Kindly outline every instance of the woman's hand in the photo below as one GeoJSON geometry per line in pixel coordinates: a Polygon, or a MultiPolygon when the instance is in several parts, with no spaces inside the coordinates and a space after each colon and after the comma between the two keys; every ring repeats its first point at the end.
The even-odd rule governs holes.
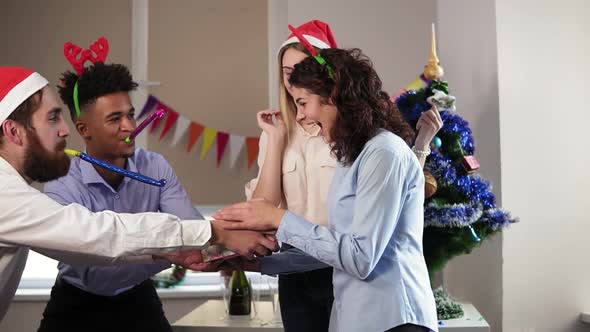
{"type": "Polygon", "coordinates": [[[418,150],[425,150],[429,149],[429,145],[437,133],[443,126],[443,122],[439,113],[434,105],[431,109],[423,113],[420,117],[416,125],[416,128],[418,132],[414,145],[418,150]]]}
{"type": "Polygon", "coordinates": [[[239,203],[225,207],[219,210],[212,215],[216,219],[223,220],[223,227],[230,230],[253,230],[267,232],[275,231],[279,226],[285,211],[274,206],[265,200],[257,199],[246,202],[239,203]]]}
{"type": "Polygon", "coordinates": [[[259,127],[273,140],[282,140],[286,139],[287,135],[287,127],[279,111],[265,110],[257,112],[257,122],[259,127]],[[273,115],[276,121],[273,122],[273,115]]]}

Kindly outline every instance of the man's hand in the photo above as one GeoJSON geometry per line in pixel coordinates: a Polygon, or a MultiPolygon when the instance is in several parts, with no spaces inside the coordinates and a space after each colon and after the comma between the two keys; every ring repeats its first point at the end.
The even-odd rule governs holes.
{"type": "Polygon", "coordinates": [[[285,210],[278,208],[263,200],[251,200],[251,201],[239,203],[222,208],[213,214],[214,219],[224,220],[223,225],[226,229],[239,230],[253,230],[266,232],[271,231],[275,231],[279,226],[285,210]]]}
{"type": "Polygon", "coordinates": [[[179,265],[192,270],[200,270],[204,268],[206,263],[204,263],[202,257],[201,250],[186,250],[188,251],[183,251],[167,253],[162,253],[157,255],[156,257],[164,259],[168,261],[173,264],[179,265]]]}
{"type": "Polygon", "coordinates": [[[267,237],[265,234],[259,232],[242,230],[228,230],[224,228],[221,221],[212,221],[211,223],[212,235],[211,244],[221,244],[226,248],[240,255],[253,259],[255,254],[261,256],[270,255],[272,251],[278,251],[278,243],[272,238],[267,237]]]}
{"type": "MultiPolygon", "coordinates": [[[[233,268],[229,260],[218,259],[210,262],[202,263],[198,264],[197,269],[193,269],[193,270],[201,272],[211,272],[226,271],[230,271],[233,269],[233,268]]],[[[230,274],[229,274],[231,277],[231,271],[230,274]]]]}
{"type": "Polygon", "coordinates": [[[222,276],[231,277],[233,271],[236,270],[245,271],[260,272],[260,262],[258,258],[254,258],[253,261],[241,256],[228,259],[221,259],[213,261],[206,263],[204,263],[202,269],[197,270],[203,272],[220,272],[222,276]]]}

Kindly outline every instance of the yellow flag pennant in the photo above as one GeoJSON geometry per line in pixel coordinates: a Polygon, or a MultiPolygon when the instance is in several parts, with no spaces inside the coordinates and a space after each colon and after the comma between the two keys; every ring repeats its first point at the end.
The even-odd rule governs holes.
{"type": "Polygon", "coordinates": [[[210,128],[206,127],[203,132],[203,142],[200,157],[201,160],[203,160],[205,156],[211,147],[213,142],[214,142],[217,134],[217,130],[210,128]]]}

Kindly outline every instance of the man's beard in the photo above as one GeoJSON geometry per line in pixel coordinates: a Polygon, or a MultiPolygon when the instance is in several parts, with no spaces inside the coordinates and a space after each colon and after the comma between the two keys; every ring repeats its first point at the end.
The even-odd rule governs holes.
{"type": "Polygon", "coordinates": [[[66,146],[65,140],[58,145],[55,152],[50,152],[42,146],[40,139],[34,130],[28,130],[29,145],[25,154],[24,167],[24,174],[33,181],[43,183],[54,180],[67,174],[69,170],[70,163],[70,159],[63,151],[66,146]]]}

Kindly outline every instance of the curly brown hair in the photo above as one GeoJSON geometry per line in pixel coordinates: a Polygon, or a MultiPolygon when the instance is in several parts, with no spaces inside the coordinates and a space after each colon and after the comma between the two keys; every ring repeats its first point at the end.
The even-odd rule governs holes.
{"type": "Polygon", "coordinates": [[[358,156],[367,142],[376,135],[380,129],[388,130],[400,137],[410,145],[414,138],[414,132],[390,99],[389,95],[382,90],[382,82],[373,67],[372,62],[357,48],[348,50],[342,49],[322,49],[319,54],[326,60],[327,66],[319,64],[317,60],[312,57],[307,58],[295,66],[289,80],[290,84],[297,87],[306,89],[313,94],[319,95],[323,104],[331,102],[338,110],[335,124],[330,132],[332,152],[338,160],[346,165],[351,165],[358,156]],[[332,78],[329,74],[327,65],[333,70],[332,78]]]}

